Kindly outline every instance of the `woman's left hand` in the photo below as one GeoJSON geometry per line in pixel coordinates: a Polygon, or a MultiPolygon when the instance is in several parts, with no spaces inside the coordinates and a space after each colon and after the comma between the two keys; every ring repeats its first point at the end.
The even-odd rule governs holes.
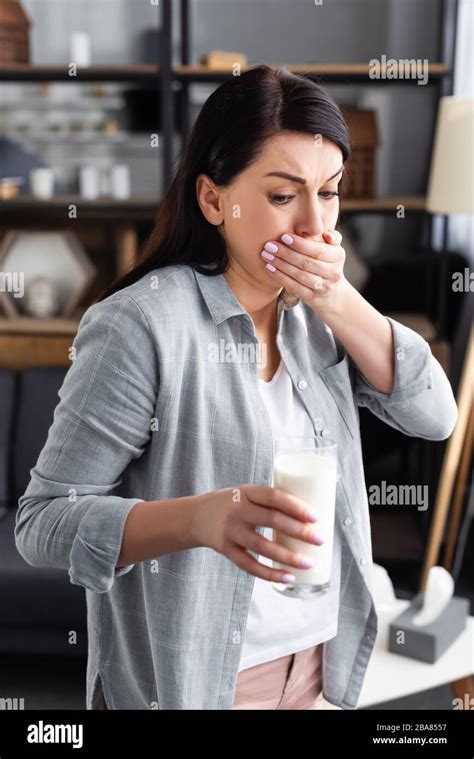
{"type": "Polygon", "coordinates": [[[270,261],[262,256],[262,261],[276,269],[266,268],[270,273],[290,294],[300,298],[317,313],[321,315],[326,311],[337,310],[347,281],[343,273],[345,258],[345,250],[341,247],[342,235],[336,230],[329,230],[322,233],[326,242],[316,242],[292,233],[285,234],[278,240],[268,241],[262,252],[274,254],[274,258],[270,261]]]}

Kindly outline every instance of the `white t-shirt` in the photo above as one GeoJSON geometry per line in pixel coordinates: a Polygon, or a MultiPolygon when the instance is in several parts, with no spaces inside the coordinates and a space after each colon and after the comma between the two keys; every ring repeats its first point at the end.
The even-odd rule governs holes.
{"type": "MultiPolygon", "coordinates": [[[[334,539],[333,559],[330,588],[326,594],[313,599],[290,598],[277,592],[270,581],[256,577],[251,600],[239,666],[239,671],[310,647],[334,637],[337,633],[341,555],[341,541],[340,530],[336,519],[334,539]]],[[[298,435],[315,435],[315,429],[305,407],[294,389],[282,359],[279,366],[270,383],[258,378],[259,391],[268,409],[274,436],[287,434],[298,435]]],[[[271,558],[260,555],[258,561],[269,566],[273,566],[271,558]]],[[[271,540],[273,533],[272,529],[267,527],[263,536],[271,540]]]]}

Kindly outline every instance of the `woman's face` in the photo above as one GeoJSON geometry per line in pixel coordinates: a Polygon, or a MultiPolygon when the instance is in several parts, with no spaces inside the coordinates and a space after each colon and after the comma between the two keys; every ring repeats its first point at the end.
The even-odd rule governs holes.
{"type": "Polygon", "coordinates": [[[231,267],[268,287],[280,289],[264,266],[260,253],[267,241],[278,240],[283,233],[294,233],[318,242],[323,242],[322,233],[335,228],[339,211],[338,184],[342,175],[343,162],[341,149],[328,139],[308,134],[285,131],[267,141],[258,159],[235,178],[231,185],[225,188],[216,187],[203,173],[197,179],[197,195],[202,211],[209,222],[216,225],[226,241],[231,267]],[[275,172],[294,176],[274,176],[275,172]]]}

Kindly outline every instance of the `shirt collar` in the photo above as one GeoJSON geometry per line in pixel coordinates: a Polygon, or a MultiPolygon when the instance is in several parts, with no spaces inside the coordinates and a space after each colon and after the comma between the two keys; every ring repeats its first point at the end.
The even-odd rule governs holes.
{"type": "MultiPolygon", "coordinates": [[[[193,269],[197,282],[211,314],[216,324],[219,324],[231,316],[242,315],[247,313],[236,297],[234,293],[223,274],[215,275],[208,275],[198,272],[193,269]]],[[[300,299],[289,294],[284,288],[279,295],[277,308],[278,320],[282,311],[291,309],[299,303],[300,299]]]]}

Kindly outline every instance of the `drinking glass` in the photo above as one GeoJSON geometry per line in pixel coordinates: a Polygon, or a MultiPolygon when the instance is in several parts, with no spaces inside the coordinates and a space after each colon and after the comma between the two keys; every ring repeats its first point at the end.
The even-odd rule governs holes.
{"type": "Polygon", "coordinates": [[[284,490],[305,501],[317,517],[317,521],[308,523],[325,542],[319,546],[273,529],[273,541],[310,559],[314,564],[313,568],[302,569],[273,560],[273,567],[286,570],[295,577],[295,583],[284,583],[272,582],[274,589],[284,595],[305,599],[318,597],[328,592],[330,587],[335,519],[337,471],[337,444],[329,438],[317,436],[299,436],[288,435],[277,437],[274,443],[273,486],[284,490]]]}

